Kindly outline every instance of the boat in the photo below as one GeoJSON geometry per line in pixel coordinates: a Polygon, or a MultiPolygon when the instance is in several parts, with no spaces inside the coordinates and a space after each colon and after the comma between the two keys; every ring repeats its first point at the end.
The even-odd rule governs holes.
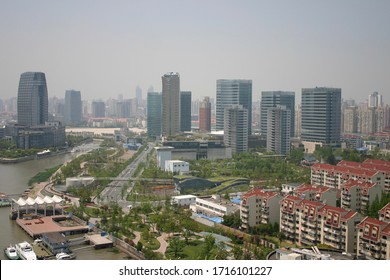
{"type": "Polygon", "coordinates": [[[24,241],[24,242],[16,244],[15,247],[17,253],[20,259],[25,260],[37,260],[37,257],[31,245],[31,244],[26,241],[24,241]]]}
{"type": "Polygon", "coordinates": [[[3,194],[5,193],[0,193],[0,207],[6,207],[11,205],[11,203],[7,196],[8,195],[3,194]]]}
{"type": "Polygon", "coordinates": [[[47,156],[51,154],[51,151],[49,150],[46,150],[39,152],[35,155],[37,155],[37,157],[42,157],[47,156]]]}
{"type": "Polygon", "coordinates": [[[56,260],[68,260],[75,259],[75,255],[74,254],[70,254],[63,252],[56,254],[56,260]]]}
{"type": "Polygon", "coordinates": [[[4,252],[8,259],[12,260],[16,260],[20,258],[19,257],[16,251],[16,250],[15,246],[11,245],[10,246],[4,249],[4,252]]]}

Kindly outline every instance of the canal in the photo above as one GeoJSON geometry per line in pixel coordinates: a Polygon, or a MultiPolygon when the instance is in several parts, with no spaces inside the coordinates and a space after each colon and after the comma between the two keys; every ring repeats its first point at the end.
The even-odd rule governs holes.
{"type": "MultiPolygon", "coordinates": [[[[15,194],[22,193],[28,186],[28,182],[30,178],[39,172],[52,167],[56,166],[74,158],[78,154],[72,153],[60,155],[14,164],[0,164],[0,192],[8,194],[15,194]]],[[[2,250],[11,244],[19,243],[25,240],[29,242],[33,241],[30,236],[25,233],[16,223],[16,222],[9,219],[10,207],[2,207],[0,210],[0,248],[2,250]]],[[[81,260],[104,260],[127,259],[127,255],[111,248],[98,250],[92,248],[78,251],[76,255],[76,259],[81,260]]],[[[0,252],[0,259],[6,259],[4,254],[0,252]]]]}

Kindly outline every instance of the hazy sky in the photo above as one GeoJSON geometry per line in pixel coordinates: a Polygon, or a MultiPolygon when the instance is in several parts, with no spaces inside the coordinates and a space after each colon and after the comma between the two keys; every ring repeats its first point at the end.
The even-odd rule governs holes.
{"type": "Polygon", "coordinates": [[[299,104],[301,88],[320,86],[341,87],[343,99],[352,98],[362,102],[372,91],[378,91],[390,104],[390,1],[386,0],[343,0],[229,1],[204,0],[152,1],[106,1],[0,0],[0,98],[16,97],[20,74],[27,71],[41,71],[46,73],[49,96],[64,97],[66,88],[80,90],[83,99],[106,99],[123,94],[124,98],[134,98],[137,84],[141,87],[145,99],[147,89],[152,85],[156,91],[161,91],[161,76],[169,71],[179,72],[181,80],[181,90],[191,90],[195,98],[206,96],[215,97],[217,79],[253,79],[253,101],[257,100],[263,90],[291,90],[296,92],[299,104]]]}

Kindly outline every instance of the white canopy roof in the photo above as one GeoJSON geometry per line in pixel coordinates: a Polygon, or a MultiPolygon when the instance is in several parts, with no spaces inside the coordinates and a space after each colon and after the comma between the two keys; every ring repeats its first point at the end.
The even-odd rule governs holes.
{"type": "Polygon", "coordinates": [[[45,196],[44,198],[38,197],[34,198],[30,197],[26,199],[20,198],[17,200],[13,199],[13,202],[20,206],[25,206],[26,204],[30,206],[46,204],[58,204],[64,201],[62,198],[56,195],[52,196],[54,197],[45,196]]]}

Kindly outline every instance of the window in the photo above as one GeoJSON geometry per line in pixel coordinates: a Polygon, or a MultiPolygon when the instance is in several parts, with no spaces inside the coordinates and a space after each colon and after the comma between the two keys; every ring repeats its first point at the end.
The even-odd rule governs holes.
{"type": "Polygon", "coordinates": [[[370,226],[369,225],[365,225],[364,230],[364,235],[368,235],[369,233],[370,226]]]}
{"type": "Polygon", "coordinates": [[[378,234],[378,227],[373,227],[372,230],[372,237],[376,238],[378,234]]]}

